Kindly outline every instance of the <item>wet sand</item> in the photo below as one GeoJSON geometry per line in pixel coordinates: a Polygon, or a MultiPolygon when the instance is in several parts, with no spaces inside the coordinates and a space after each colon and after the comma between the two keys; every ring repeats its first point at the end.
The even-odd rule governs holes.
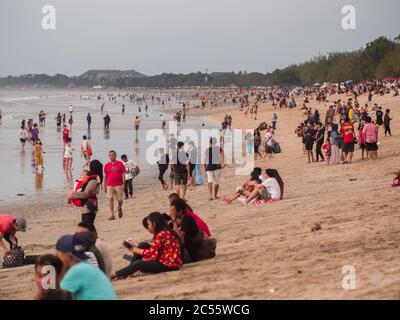
{"type": "MultiPolygon", "coordinates": [[[[172,117],[167,112],[179,106],[179,101],[173,100],[163,109],[161,105],[149,104],[148,117],[145,116],[144,103],[141,107],[142,111],[141,115],[142,123],[136,140],[133,120],[138,114],[138,104],[132,103],[127,99],[117,98],[117,103],[108,101],[107,91],[84,90],[36,89],[0,89],[0,108],[3,114],[3,120],[0,126],[0,148],[2,152],[0,175],[9,182],[0,185],[0,211],[8,210],[21,203],[30,204],[40,202],[48,202],[52,205],[59,203],[58,197],[64,195],[66,189],[72,186],[75,180],[79,175],[83,162],[80,153],[80,143],[83,135],[87,135],[91,140],[93,155],[92,159],[98,159],[104,164],[107,160],[108,150],[115,149],[119,155],[125,153],[141,167],[142,177],[154,176],[157,167],[146,162],[146,151],[151,142],[146,140],[147,131],[154,128],[161,128],[160,114],[164,112],[167,122],[166,135],[169,131],[168,122],[172,117]],[[22,119],[32,118],[37,123],[40,110],[44,110],[47,114],[45,126],[39,126],[40,137],[43,143],[45,171],[36,172],[34,162],[33,147],[29,144],[21,151],[18,134],[22,119]],[[66,114],[66,119],[68,123],[70,103],[73,107],[72,146],[74,150],[73,172],[69,174],[63,169],[63,154],[62,129],[57,129],[55,117],[58,112],[66,114]],[[107,113],[111,116],[110,131],[103,130],[103,118],[107,113]],[[88,132],[86,117],[89,111],[92,117],[92,129],[88,132]],[[96,98],[99,93],[105,100],[105,105],[103,113],[100,108],[103,101],[96,98]],[[123,102],[126,108],[124,115],[120,109],[123,102]],[[88,96],[90,100],[82,100],[80,96],[88,96]]],[[[179,128],[183,129],[189,127],[198,130],[201,126],[204,120],[189,117],[179,128]]],[[[141,188],[149,182],[144,178],[139,178],[137,183],[141,188]]],[[[121,91],[108,91],[115,94],[126,94],[121,91]]]]}
{"type": "MultiPolygon", "coordinates": [[[[237,201],[228,207],[219,201],[208,202],[207,187],[202,186],[190,191],[187,198],[194,210],[207,221],[218,242],[217,255],[215,259],[184,266],[180,271],[157,275],[137,275],[132,278],[113,283],[120,299],[400,299],[400,260],[398,256],[400,239],[398,202],[400,189],[391,187],[393,176],[388,173],[399,170],[400,142],[399,127],[400,99],[387,96],[374,98],[382,107],[391,107],[393,119],[392,128],[393,137],[382,138],[377,161],[360,161],[360,152],[357,147],[353,164],[326,167],[324,163],[309,164],[301,149],[301,143],[294,133],[296,127],[303,118],[301,110],[274,109],[270,104],[261,104],[257,121],[246,118],[231,106],[214,111],[198,111],[190,113],[209,117],[220,122],[228,111],[232,114],[234,128],[251,128],[263,121],[270,122],[273,112],[278,113],[278,128],[276,139],[280,142],[283,152],[270,160],[260,160],[255,163],[264,169],[268,167],[277,168],[285,181],[285,199],[272,205],[245,207],[237,201]],[[342,267],[349,264],[356,268],[356,290],[345,290],[341,288],[342,267]],[[316,232],[310,231],[316,222],[323,228],[316,232]]],[[[167,211],[167,194],[157,186],[137,190],[134,198],[125,204],[125,218],[113,222],[107,221],[108,215],[103,194],[100,204],[101,208],[96,223],[100,236],[107,241],[113,252],[115,269],[124,266],[122,240],[130,236],[137,242],[151,237],[141,226],[143,216],[154,210],[167,211]]],[[[28,232],[20,236],[20,241],[25,246],[27,254],[37,254],[54,251],[54,245],[59,236],[65,233],[72,233],[79,218],[78,209],[62,207],[60,198],[60,205],[43,209],[39,216],[37,210],[27,207],[25,211],[11,210],[15,214],[26,214],[29,219],[28,232]]],[[[11,270],[0,270],[0,299],[31,299],[34,293],[33,268],[28,266],[11,270]]],[[[237,186],[244,182],[244,177],[235,175],[233,168],[226,168],[223,173],[221,185],[221,195],[232,194],[237,186]]],[[[326,106],[312,101],[310,106],[319,108],[322,117],[325,113],[326,106]]],[[[360,97],[360,104],[365,103],[366,97],[360,97]]]]}

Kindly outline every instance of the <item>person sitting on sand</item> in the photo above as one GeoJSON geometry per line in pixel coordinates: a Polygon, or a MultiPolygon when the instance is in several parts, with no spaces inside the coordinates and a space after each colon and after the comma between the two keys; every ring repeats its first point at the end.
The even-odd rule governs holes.
{"type": "Polygon", "coordinates": [[[176,199],[172,201],[169,212],[169,225],[176,233],[178,235],[181,242],[183,244],[184,252],[183,258],[185,263],[195,262],[200,260],[200,250],[203,240],[209,239],[209,236],[199,228],[194,217],[192,215],[185,213],[186,206],[185,202],[181,199],[176,199]]]}
{"type": "Polygon", "coordinates": [[[50,254],[46,254],[38,258],[35,264],[35,280],[37,287],[37,292],[34,297],[34,300],[66,300],[66,296],[60,287],[60,282],[62,277],[63,269],[63,263],[59,258],[54,255],[50,254]],[[51,274],[49,270],[54,270],[56,274],[51,274]],[[46,277],[50,275],[51,277],[45,280],[45,276],[46,277]],[[47,287],[44,286],[46,283],[47,287]]]}
{"type": "Polygon", "coordinates": [[[260,184],[265,180],[262,176],[262,172],[261,168],[257,167],[253,169],[253,170],[250,174],[250,179],[245,182],[242,186],[237,188],[235,193],[231,198],[225,197],[222,199],[225,204],[230,204],[235,200],[242,196],[248,197],[252,192],[256,184],[260,184]]]}
{"type": "Polygon", "coordinates": [[[85,253],[88,257],[87,261],[97,268],[98,268],[102,271],[105,272],[104,260],[101,254],[95,245],[96,239],[95,235],[91,232],[86,230],[86,227],[80,227],[78,224],[75,235],[78,237],[85,248],[85,253]]]}
{"type": "Polygon", "coordinates": [[[283,198],[283,188],[281,189],[280,183],[283,187],[283,182],[279,175],[278,171],[274,169],[266,169],[265,174],[265,181],[260,184],[256,184],[252,192],[246,199],[240,200],[246,205],[256,200],[263,200],[278,201],[283,198]]]}
{"type": "Polygon", "coordinates": [[[82,222],[77,225],[76,233],[87,233],[91,234],[93,243],[92,241],[91,247],[88,250],[93,253],[97,261],[99,268],[110,278],[111,274],[113,262],[112,254],[106,242],[98,237],[97,231],[94,225],[89,223],[82,222]]]}
{"type": "Polygon", "coordinates": [[[85,253],[85,247],[77,235],[64,235],[56,242],[56,255],[63,263],[63,269],[65,273],[60,285],[67,295],[72,295],[73,300],[115,300],[117,297],[110,281],[104,273],[99,269],[87,262],[88,257],[85,253]]]}
{"type": "Polygon", "coordinates": [[[173,193],[168,196],[170,207],[174,201],[175,200],[179,199],[180,201],[179,202],[182,209],[181,210],[183,213],[188,215],[192,217],[195,221],[197,226],[204,234],[204,240],[210,239],[212,235],[207,224],[201,217],[197,215],[187,202],[183,201],[182,200],[177,193],[173,193]]]}
{"type": "Polygon", "coordinates": [[[158,273],[178,270],[182,267],[181,247],[179,239],[171,231],[161,213],[157,212],[153,212],[148,217],[143,220],[143,225],[148,231],[154,235],[152,245],[148,245],[148,248],[144,249],[140,248],[132,243],[128,243],[131,247],[130,251],[134,254],[130,264],[126,267],[115,272],[111,277],[111,279],[123,279],[139,271],[146,273],[158,273]]]}

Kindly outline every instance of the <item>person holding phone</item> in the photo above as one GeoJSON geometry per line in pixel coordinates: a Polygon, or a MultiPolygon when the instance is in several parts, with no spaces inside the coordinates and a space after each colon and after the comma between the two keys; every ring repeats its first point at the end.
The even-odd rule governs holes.
{"type": "Polygon", "coordinates": [[[143,225],[148,231],[154,235],[153,240],[153,244],[148,244],[148,248],[144,249],[140,248],[145,246],[136,246],[135,244],[125,241],[124,246],[131,249],[129,250],[134,254],[130,264],[126,267],[115,272],[111,277],[111,279],[123,279],[139,271],[146,273],[158,273],[172,271],[180,269],[182,265],[181,248],[179,240],[169,228],[166,221],[160,212],[153,212],[143,220],[143,225]]]}

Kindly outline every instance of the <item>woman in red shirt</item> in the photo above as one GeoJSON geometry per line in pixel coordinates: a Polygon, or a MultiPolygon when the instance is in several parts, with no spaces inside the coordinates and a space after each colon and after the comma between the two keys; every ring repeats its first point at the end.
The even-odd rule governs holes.
{"type": "Polygon", "coordinates": [[[144,249],[131,243],[127,243],[127,246],[133,246],[129,249],[134,255],[130,264],[126,267],[116,272],[111,277],[111,279],[118,279],[125,278],[138,271],[146,273],[158,273],[177,270],[182,267],[181,246],[179,240],[168,227],[167,223],[160,212],[153,212],[148,217],[143,220],[143,223],[150,233],[154,234],[153,244],[144,249]]]}

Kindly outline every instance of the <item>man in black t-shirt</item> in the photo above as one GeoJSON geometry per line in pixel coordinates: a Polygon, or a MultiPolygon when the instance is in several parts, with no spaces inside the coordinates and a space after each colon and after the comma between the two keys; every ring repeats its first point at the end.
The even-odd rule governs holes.
{"type": "Polygon", "coordinates": [[[383,124],[383,114],[384,116],[382,109],[382,107],[379,107],[376,111],[376,122],[378,126],[384,125],[383,124]]]}
{"type": "Polygon", "coordinates": [[[210,201],[217,199],[219,199],[217,195],[218,193],[221,170],[224,166],[223,165],[223,151],[220,147],[216,146],[217,140],[214,136],[210,140],[210,147],[206,149],[205,154],[205,162],[204,166],[207,173],[208,182],[209,198],[210,201]]]}
{"type": "Polygon", "coordinates": [[[190,172],[189,155],[183,150],[184,142],[178,142],[177,147],[177,151],[173,153],[171,161],[171,169],[174,173],[174,176],[176,188],[176,192],[181,198],[185,200],[185,198],[187,187],[189,172],[190,172]]]}
{"type": "Polygon", "coordinates": [[[321,149],[324,142],[324,139],[325,129],[320,121],[319,123],[318,121],[316,129],[317,127],[317,129],[315,137],[316,147],[316,160],[318,163],[319,159],[320,157],[322,162],[323,160],[324,162],[324,157],[321,149]]]}

